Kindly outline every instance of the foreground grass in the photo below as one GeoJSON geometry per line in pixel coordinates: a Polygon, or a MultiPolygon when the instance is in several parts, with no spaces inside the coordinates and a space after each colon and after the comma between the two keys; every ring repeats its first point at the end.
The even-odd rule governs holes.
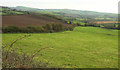
{"type": "MultiPolygon", "coordinates": [[[[16,46],[22,48],[24,52],[28,53],[29,55],[33,52],[31,51],[37,50],[44,47],[50,47],[49,49],[42,51],[39,55],[34,58],[37,59],[41,59],[44,61],[42,62],[50,61],[51,64],[48,65],[51,67],[55,67],[57,66],[71,68],[69,67],[84,68],[114,68],[118,67],[118,31],[116,30],[104,29],[92,27],[77,27],[73,30],[75,31],[68,31],[56,33],[48,33],[32,34],[32,36],[28,38],[22,40],[18,42],[13,46],[16,46]],[[42,58],[41,56],[42,54],[42,58]]],[[[27,34],[3,34],[3,43],[9,43],[15,39],[20,37],[27,34]]],[[[38,61],[40,60],[35,60],[38,61]]]]}

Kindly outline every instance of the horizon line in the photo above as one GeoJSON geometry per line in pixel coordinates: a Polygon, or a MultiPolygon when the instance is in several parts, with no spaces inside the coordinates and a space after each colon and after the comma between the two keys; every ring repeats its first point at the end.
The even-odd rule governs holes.
{"type": "MultiPolygon", "coordinates": [[[[63,8],[40,8],[32,7],[28,6],[30,7],[26,6],[20,5],[22,6],[18,5],[21,7],[24,7],[36,9],[62,9],[75,10],[85,11],[94,12],[105,13],[118,14],[118,11],[117,13],[113,12],[103,12],[90,10],[87,10],[75,9],[63,8]]],[[[19,7],[17,6],[4,6],[7,7],[19,7]]]]}

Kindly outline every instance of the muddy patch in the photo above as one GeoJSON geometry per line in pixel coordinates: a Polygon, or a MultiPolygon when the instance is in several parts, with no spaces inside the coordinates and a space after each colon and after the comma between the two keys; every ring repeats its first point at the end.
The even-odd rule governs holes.
{"type": "Polygon", "coordinates": [[[114,36],[116,35],[108,34],[104,34],[110,36],[114,36]]]}

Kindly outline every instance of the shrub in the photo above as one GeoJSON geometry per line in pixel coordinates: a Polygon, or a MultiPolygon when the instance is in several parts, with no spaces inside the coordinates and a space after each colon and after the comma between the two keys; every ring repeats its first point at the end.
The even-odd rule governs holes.
{"type": "Polygon", "coordinates": [[[45,29],[41,26],[36,26],[38,27],[34,26],[28,26],[27,29],[28,32],[31,33],[41,33],[45,31],[45,29]]]}
{"type": "Polygon", "coordinates": [[[48,24],[46,24],[45,28],[46,26],[46,30],[51,30],[51,26],[48,24]]]}
{"type": "Polygon", "coordinates": [[[68,30],[73,31],[74,27],[73,28],[72,26],[68,28],[70,29],[68,30]]]}
{"type": "Polygon", "coordinates": [[[41,26],[37,27],[36,26],[37,32],[43,33],[41,32],[45,32],[45,29],[41,26]]]}
{"type": "Polygon", "coordinates": [[[20,28],[20,33],[29,33],[28,29],[26,27],[24,28],[20,28]]]}
{"type": "Polygon", "coordinates": [[[47,24],[43,27],[45,28],[45,32],[50,32],[51,29],[52,31],[52,28],[50,24],[47,24]]]}
{"type": "Polygon", "coordinates": [[[88,26],[88,22],[87,24],[86,22],[84,26],[88,26]]]}
{"type": "Polygon", "coordinates": [[[36,28],[32,26],[28,26],[27,28],[28,32],[33,33],[34,33],[35,29],[36,28]]]}
{"type": "Polygon", "coordinates": [[[52,30],[55,31],[56,29],[56,25],[54,24],[52,24],[52,30]]]}
{"type": "Polygon", "coordinates": [[[3,28],[3,32],[6,33],[16,33],[20,31],[20,29],[16,26],[10,26],[3,28]]]}
{"type": "Polygon", "coordinates": [[[85,26],[94,26],[94,23],[85,23],[85,26]]]}
{"type": "Polygon", "coordinates": [[[100,24],[94,23],[93,26],[96,27],[100,27],[100,24]]]}
{"type": "Polygon", "coordinates": [[[62,31],[63,31],[63,25],[61,24],[56,24],[57,30],[56,29],[57,32],[62,31]]]}
{"type": "Polygon", "coordinates": [[[70,24],[72,24],[71,20],[69,23],[70,24]]]}
{"type": "Polygon", "coordinates": [[[34,26],[22,27],[21,28],[14,26],[10,26],[2,28],[4,34],[5,33],[19,33],[17,32],[24,33],[40,33],[45,32],[45,29],[41,26],[36,26],[38,27],[34,26]]]}
{"type": "Polygon", "coordinates": [[[65,27],[64,29],[65,31],[69,30],[69,27],[65,27]]]}
{"type": "Polygon", "coordinates": [[[68,26],[63,29],[66,31],[73,31],[73,30],[75,26],[73,24],[72,26],[68,26]]]}
{"type": "Polygon", "coordinates": [[[64,29],[63,25],[61,24],[52,24],[52,30],[55,32],[63,31],[64,29]]]}
{"type": "Polygon", "coordinates": [[[79,23],[75,24],[78,26],[83,26],[79,23]]]}
{"type": "Polygon", "coordinates": [[[49,62],[43,63],[42,61],[38,62],[36,62],[34,61],[34,57],[41,51],[49,47],[42,48],[31,55],[31,56],[26,54],[25,52],[24,54],[21,48],[21,52],[18,52],[18,48],[13,48],[14,44],[18,41],[25,38],[26,37],[32,36],[30,35],[26,35],[22,37],[17,39],[14,41],[9,45],[3,45],[2,48],[3,48],[2,53],[3,57],[2,55],[2,62],[3,60],[2,67],[5,68],[36,68],[40,67],[38,68],[43,67],[47,67],[48,63],[49,62]]]}
{"type": "Polygon", "coordinates": [[[76,25],[77,24],[72,24],[66,27],[67,26],[63,26],[63,24],[59,24],[61,23],[57,24],[47,24],[44,26],[34,26],[22,27],[12,26],[4,27],[2,28],[3,32],[4,33],[19,33],[17,32],[22,33],[49,33],[58,32],[66,30],[73,30],[73,29],[76,25]]]}
{"type": "Polygon", "coordinates": [[[56,32],[53,30],[48,31],[51,33],[52,33],[56,32]]]}
{"type": "Polygon", "coordinates": [[[112,29],[116,29],[116,26],[113,24],[103,24],[104,26],[104,28],[112,29]]]}

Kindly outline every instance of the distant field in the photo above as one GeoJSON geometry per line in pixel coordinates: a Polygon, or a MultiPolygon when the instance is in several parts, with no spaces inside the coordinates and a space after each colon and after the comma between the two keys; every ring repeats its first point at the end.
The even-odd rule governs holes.
{"type": "Polygon", "coordinates": [[[98,21],[95,23],[99,24],[103,24],[112,23],[116,24],[114,23],[118,23],[118,21],[98,21]]]}
{"type": "Polygon", "coordinates": [[[13,26],[11,25],[21,27],[31,26],[35,26],[49,24],[56,23],[60,23],[66,26],[69,25],[60,21],[49,17],[41,16],[27,15],[15,15],[13,16],[4,16],[2,17],[3,21],[2,20],[3,24],[3,27],[9,26],[13,26]]]}
{"type": "MultiPolygon", "coordinates": [[[[75,31],[69,31],[54,33],[46,33],[32,34],[32,36],[24,39],[18,42],[13,46],[17,47],[22,48],[24,52],[31,54],[32,51],[37,50],[43,47],[51,47],[48,49],[46,49],[41,52],[42,56],[40,56],[40,54],[35,57],[35,59],[40,59],[45,62],[50,60],[51,64],[48,65],[54,67],[59,66],[69,68],[73,67],[78,68],[117,68],[118,66],[118,31],[116,30],[109,29],[105,29],[94,27],[77,27],[73,30],[75,31]]],[[[18,38],[21,36],[25,35],[27,34],[20,33],[18,34],[3,34],[3,43],[9,43],[17,38],[18,38]]]]}

